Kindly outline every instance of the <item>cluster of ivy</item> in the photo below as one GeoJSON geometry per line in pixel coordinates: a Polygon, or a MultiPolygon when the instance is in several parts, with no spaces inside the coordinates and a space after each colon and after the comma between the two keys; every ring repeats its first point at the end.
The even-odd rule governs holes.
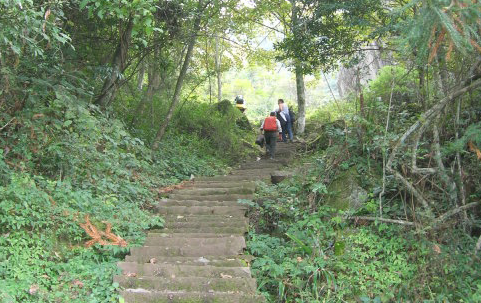
{"type": "Polygon", "coordinates": [[[5,125],[0,136],[0,249],[0,302],[27,302],[31,301],[58,302],[97,302],[118,301],[118,284],[112,282],[112,276],[119,273],[115,263],[123,258],[131,246],[140,245],[144,238],[146,229],[162,227],[163,219],[150,211],[160,195],[156,189],[176,183],[193,175],[212,175],[226,167],[226,159],[212,154],[213,147],[196,133],[169,136],[163,140],[158,151],[152,152],[143,140],[132,136],[120,120],[109,117],[93,106],[72,95],[57,90],[56,98],[46,106],[36,105],[10,116],[4,113],[0,117],[1,124],[5,125]],[[95,245],[89,248],[83,246],[90,238],[80,224],[85,222],[85,215],[89,215],[91,223],[100,230],[104,230],[109,222],[112,226],[112,232],[127,241],[128,247],[95,245]]]}

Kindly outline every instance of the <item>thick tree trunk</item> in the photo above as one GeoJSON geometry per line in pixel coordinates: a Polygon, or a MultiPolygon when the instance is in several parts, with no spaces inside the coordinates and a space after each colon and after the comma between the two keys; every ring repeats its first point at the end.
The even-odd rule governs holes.
{"type": "MultiPolygon", "coordinates": [[[[295,64],[296,86],[297,95],[298,111],[296,134],[303,134],[305,129],[305,102],[306,104],[305,96],[305,92],[304,75],[302,67],[301,62],[296,60],[295,64]]],[[[291,27],[292,35],[296,38],[299,34],[300,28],[298,19],[299,9],[296,5],[296,0],[290,0],[292,8],[291,15],[291,27]]]]}
{"type": "Polygon", "coordinates": [[[220,68],[221,60],[219,48],[219,38],[220,37],[216,36],[215,41],[215,66],[217,78],[217,96],[218,102],[222,102],[222,92],[221,73],[220,68]]]}
{"type": "Polygon", "coordinates": [[[131,37],[133,26],[133,22],[131,18],[127,24],[126,28],[120,36],[120,40],[112,59],[112,69],[111,73],[104,82],[103,86],[100,93],[97,97],[94,103],[104,108],[108,106],[111,102],[115,95],[118,89],[118,82],[122,74],[125,69],[125,65],[127,57],[128,50],[131,42],[131,37]]]}
{"type": "Polygon", "coordinates": [[[164,135],[167,127],[173,115],[174,110],[179,101],[184,79],[187,73],[188,68],[192,57],[193,51],[197,38],[197,34],[200,28],[200,24],[202,15],[203,7],[202,0],[200,0],[198,4],[197,14],[195,19],[191,38],[189,39],[187,51],[182,67],[177,80],[175,90],[173,95],[171,104],[164,122],[160,127],[152,144],[152,149],[157,151],[160,142],[164,135]]]}
{"type": "Polygon", "coordinates": [[[298,111],[297,124],[296,133],[299,134],[303,134],[305,129],[305,105],[306,101],[305,98],[305,87],[303,74],[302,69],[299,64],[296,64],[295,68],[296,80],[297,99],[298,107],[298,111]]]}

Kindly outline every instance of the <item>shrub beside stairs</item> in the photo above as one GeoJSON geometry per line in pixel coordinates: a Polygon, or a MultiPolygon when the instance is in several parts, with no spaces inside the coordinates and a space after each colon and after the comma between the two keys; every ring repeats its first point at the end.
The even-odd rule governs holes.
{"type": "Polygon", "coordinates": [[[126,302],[220,302],[224,303],[265,302],[264,297],[258,294],[256,280],[252,278],[247,257],[242,254],[246,246],[244,235],[248,231],[249,223],[245,216],[247,207],[238,203],[238,199],[252,199],[255,189],[255,181],[270,178],[270,174],[288,161],[294,153],[297,144],[278,143],[277,160],[253,160],[243,164],[229,175],[197,178],[183,188],[174,190],[167,199],[161,200],[156,209],[165,219],[165,229],[149,231],[144,247],[132,248],[129,256],[117,265],[122,269],[122,274],[114,277],[114,281],[118,282],[124,289],[121,293],[126,302]]]}

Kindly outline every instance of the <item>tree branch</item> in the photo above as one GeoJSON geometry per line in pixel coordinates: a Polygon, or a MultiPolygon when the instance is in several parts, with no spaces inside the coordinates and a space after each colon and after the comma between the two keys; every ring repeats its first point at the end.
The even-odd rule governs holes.
{"type": "Polygon", "coordinates": [[[419,224],[414,222],[407,221],[401,220],[392,219],[376,217],[362,216],[354,216],[352,217],[348,217],[348,219],[355,220],[361,220],[374,221],[378,221],[387,223],[391,223],[403,225],[408,226],[419,226],[419,224]]]}
{"type": "Polygon", "coordinates": [[[450,217],[457,214],[462,211],[472,208],[478,205],[480,205],[481,202],[473,202],[468,204],[467,204],[450,210],[435,219],[432,225],[434,227],[439,224],[441,223],[450,217]]]}

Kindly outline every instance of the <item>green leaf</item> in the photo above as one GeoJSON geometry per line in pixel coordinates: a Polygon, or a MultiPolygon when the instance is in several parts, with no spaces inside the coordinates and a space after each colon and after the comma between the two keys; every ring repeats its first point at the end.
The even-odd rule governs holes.
{"type": "Polygon", "coordinates": [[[80,4],[80,6],[79,4],[80,9],[84,9],[86,6],[91,0],[83,0],[80,4]]]}

